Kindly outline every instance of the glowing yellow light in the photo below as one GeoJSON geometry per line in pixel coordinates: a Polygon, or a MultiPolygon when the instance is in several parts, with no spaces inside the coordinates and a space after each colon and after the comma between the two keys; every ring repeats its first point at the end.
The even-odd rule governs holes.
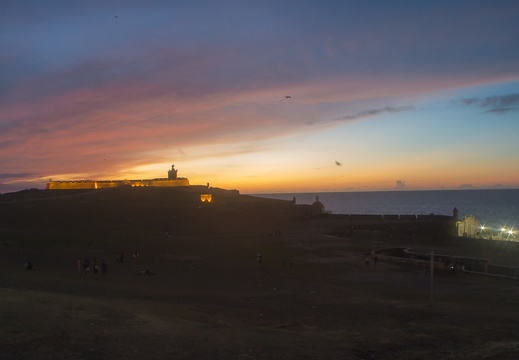
{"type": "Polygon", "coordinates": [[[204,202],[212,202],[212,194],[201,194],[200,197],[201,201],[204,202]]]}

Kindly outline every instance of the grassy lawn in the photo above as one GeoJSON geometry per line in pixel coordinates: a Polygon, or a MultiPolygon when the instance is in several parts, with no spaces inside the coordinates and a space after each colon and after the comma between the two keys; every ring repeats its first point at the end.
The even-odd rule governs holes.
{"type": "MultiPolygon", "coordinates": [[[[117,189],[103,192],[32,192],[0,197],[0,241],[7,240],[0,248],[0,346],[2,359],[318,359],[516,359],[519,355],[519,315],[516,310],[519,286],[515,281],[440,272],[435,273],[433,304],[430,300],[429,270],[380,262],[368,268],[364,264],[365,253],[374,247],[413,246],[427,250],[435,248],[435,244],[390,239],[382,232],[359,230],[347,238],[330,236],[330,227],[318,221],[297,221],[288,214],[286,204],[221,193],[213,196],[215,202],[209,206],[199,203],[195,194],[174,189],[117,189]],[[79,274],[76,268],[77,259],[107,260],[108,275],[79,274]],[[30,259],[38,270],[26,271],[22,265],[30,259]],[[124,262],[118,262],[114,256],[124,251],[124,262]],[[147,268],[155,275],[136,275],[147,268]],[[263,264],[257,264],[257,253],[263,254],[263,264]]],[[[464,252],[464,246],[442,242],[441,251],[464,252]]]]}

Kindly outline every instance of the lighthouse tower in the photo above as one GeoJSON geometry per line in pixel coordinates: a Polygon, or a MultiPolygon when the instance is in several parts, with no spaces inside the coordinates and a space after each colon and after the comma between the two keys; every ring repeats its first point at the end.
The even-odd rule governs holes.
{"type": "Polygon", "coordinates": [[[173,180],[177,179],[177,174],[178,170],[176,168],[175,170],[175,165],[172,165],[172,166],[171,170],[168,170],[168,178],[169,180],[173,180]]]}

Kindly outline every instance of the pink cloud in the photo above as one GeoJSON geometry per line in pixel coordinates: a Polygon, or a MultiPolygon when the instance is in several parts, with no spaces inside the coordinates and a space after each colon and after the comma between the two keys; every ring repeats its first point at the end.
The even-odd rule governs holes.
{"type": "MultiPolygon", "coordinates": [[[[107,157],[119,161],[139,162],[142,153],[163,149],[232,141],[238,136],[243,140],[277,137],[290,132],[304,131],[309,116],[324,122],[334,120],[327,115],[326,105],[357,107],[356,103],[376,99],[404,98],[408,96],[471,84],[477,80],[448,76],[442,77],[402,80],[374,76],[325,80],[250,89],[235,89],[192,96],[168,87],[170,81],[156,83],[143,81],[129,80],[121,81],[122,85],[86,87],[64,91],[37,99],[7,106],[1,116],[1,121],[8,124],[7,131],[3,131],[1,150],[7,164],[13,168],[26,167],[55,168],[55,172],[69,172],[80,163],[83,171],[93,171],[101,166],[98,161],[107,157]],[[286,93],[293,97],[289,102],[278,102],[286,93]]],[[[72,76],[69,71],[62,76],[72,76]]]]}

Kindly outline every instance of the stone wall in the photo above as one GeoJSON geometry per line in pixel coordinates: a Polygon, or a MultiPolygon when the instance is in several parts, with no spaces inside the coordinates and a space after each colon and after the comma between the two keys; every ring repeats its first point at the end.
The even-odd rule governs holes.
{"type": "Polygon", "coordinates": [[[64,181],[54,181],[50,180],[46,187],[47,190],[62,189],[98,189],[113,188],[125,186],[138,187],[145,187],[149,186],[156,187],[172,187],[189,186],[189,180],[186,178],[178,178],[176,179],[162,179],[140,180],[104,180],[100,181],[90,180],[64,181]]]}

